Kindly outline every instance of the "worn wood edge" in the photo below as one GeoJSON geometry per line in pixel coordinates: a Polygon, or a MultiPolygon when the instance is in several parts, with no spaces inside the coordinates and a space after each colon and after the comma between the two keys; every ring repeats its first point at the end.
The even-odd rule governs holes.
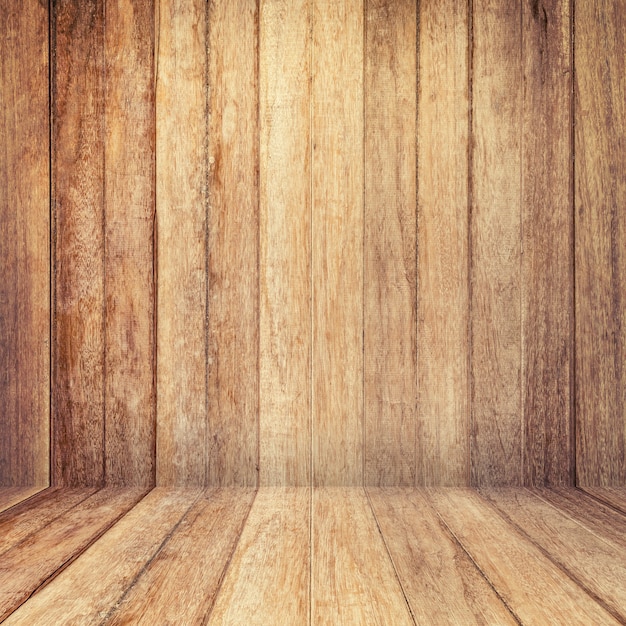
{"type": "Polygon", "coordinates": [[[579,486],[576,488],[591,498],[611,508],[621,514],[626,515],[626,487],[622,489],[618,488],[592,487],[584,486],[579,486]]]}
{"type": "Polygon", "coordinates": [[[47,487],[10,487],[6,488],[0,488],[0,513],[2,514],[20,505],[28,502],[49,488],[47,487]]]}

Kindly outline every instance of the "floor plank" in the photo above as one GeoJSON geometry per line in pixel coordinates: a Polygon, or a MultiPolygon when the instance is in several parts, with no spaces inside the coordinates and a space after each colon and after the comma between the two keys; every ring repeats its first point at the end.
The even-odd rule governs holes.
{"type": "Polygon", "coordinates": [[[517,624],[516,620],[458,542],[445,526],[423,494],[418,491],[401,489],[368,489],[371,504],[415,619],[416,623],[455,624],[517,624]]]}
{"type": "Polygon", "coordinates": [[[42,487],[7,487],[5,488],[0,488],[0,513],[30,498],[42,490],[42,487]]]}
{"type": "Polygon", "coordinates": [[[212,624],[251,625],[284,624],[296,625],[309,623],[310,525],[310,490],[306,488],[261,488],[258,492],[239,542],[232,558],[208,622],[212,624]]]}
{"type": "Polygon", "coordinates": [[[626,549],[620,546],[601,538],[564,513],[527,490],[497,490],[480,492],[487,498],[526,536],[543,549],[549,557],[590,593],[601,599],[603,604],[619,619],[626,623],[626,549]]]}
{"type": "Polygon", "coordinates": [[[345,625],[362,624],[387,624],[395,626],[413,623],[405,598],[363,489],[318,488],[314,490],[312,508],[312,555],[311,620],[313,624],[345,625]]]}
{"type": "Polygon", "coordinates": [[[151,492],[70,566],[11,615],[4,624],[100,624],[143,568],[159,549],[161,545],[200,494],[200,490],[170,490],[158,488],[151,492]]]}
{"type": "Polygon", "coordinates": [[[26,600],[42,585],[63,568],[67,566],[143,497],[145,490],[133,489],[111,489],[101,490],[43,528],[25,539],[3,554],[0,564],[0,622],[26,600]]]}
{"type": "Polygon", "coordinates": [[[566,626],[595,624],[599,625],[620,623],[610,613],[598,604],[556,565],[541,552],[539,548],[503,519],[491,505],[475,492],[468,490],[450,490],[437,489],[429,492],[428,496],[445,523],[521,623],[562,625],[566,626]]]}
{"type": "Polygon", "coordinates": [[[119,602],[107,624],[143,624],[150,626],[157,624],[204,624],[215,600],[217,592],[255,496],[255,491],[251,489],[225,489],[209,489],[193,505],[166,544],[119,602]]]}
{"type": "Polygon", "coordinates": [[[592,487],[583,487],[581,489],[595,498],[606,503],[625,514],[626,514],[626,488],[614,488],[592,487]]]}
{"type": "Polygon", "coordinates": [[[0,515],[0,556],[10,548],[44,527],[92,495],[97,490],[93,488],[52,488],[44,491],[21,503],[0,515]]]}

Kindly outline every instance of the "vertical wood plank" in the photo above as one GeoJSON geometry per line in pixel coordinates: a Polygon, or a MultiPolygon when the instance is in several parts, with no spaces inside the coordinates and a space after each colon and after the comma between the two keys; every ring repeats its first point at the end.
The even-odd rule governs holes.
{"type": "MultiPolygon", "coordinates": [[[[207,449],[208,483],[214,485],[254,486],[257,482],[258,445],[258,359],[259,355],[258,234],[258,38],[257,34],[258,8],[256,0],[213,0],[209,5],[208,45],[209,53],[209,137],[208,290],[208,444],[207,449]]],[[[189,129],[196,134],[201,127],[189,129]]],[[[202,65],[196,55],[195,65],[202,65]]]]}
{"type": "Polygon", "coordinates": [[[364,294],[365,442],[365,483],[371,485],[413,485],[415,481],[415,450],[417,399],[416,341],[417,324],[416,263],[416,83],[417,79],[416,26],[416,3],[385,0],[368,0],[366,4],[365,74],[364,79],[365,150],[364,265],[364,294]]]}
{"type": "Polygon", "coordinates": [[[304,486],[310,483],[311,395],[311,185],[310,88],[310,0],[263,0],[260,9],[260,343],[260,481],[262,485],[304,486]]]}
{"type": "Polygon", "coordinates": [[[312,186],[313,359],[312,419],[313,479],[315,485],[358,485],[363,479],[363,143],[363,0],[353,0],[337,3],[330,0],[314,0],[313,9],[312,126],[313,139],[312,186]]]}
{"type": "Polygon", "coordinates": [[[469,483],[469,348],[468,325],[469,302],[468,265],[468,153],[467,149],[469,117],[468,86],[468,9],[466,4],[453,0],[438,3],[420,2],[419,29],[418,176],[418,340],[419,404],[416,481],[418,485],[461,486],[469,483]]]}
{"type": "Polygon", "coordinates": [[[52,482],[57,485],[77,486],[102,484],[104,477],[103,445],[104,433],[104,234],[103,195],[104,163],[104,6],[102,0],[59,0],[55,5],[53,20],[53,126],[52,167],[55,220],[54,254],[53,383],[52,482]]]}
{"type": "Polygon", "coordinates": [[[518,485],[522,479],[521,382],[520,230],[521,226],[520,195],[520,160],[522,84],[521,79],[521,8],[519,0],[475,0],[473,4],[473,56],[472,79],[473,107],[471,193],[471,361],[472,373],[471,482],[480,485],[518,485]]]}
{"type": "Polygon", "coordinates": [[[522,280],[523,368],[522,377],[524,429],[524,483],[532,485],[573,484],[571,448],[570,387],[572,351],[573,305],[571,181],[571,75],[570,18],[569,0],[542,0],[523,4],[523,66],[524,90],[522,138],[522,280]]]}
{"type": "Polygon", "coordinates": [[[207,480],[207,335],[207,196],[206,69],[206,3],[202,0],[160,0],[158,16],[156,103],[156,164],[158,265],[157,329],[157,485],[204,485],[207,480]]]}
{"type": "Polygon", "coordinates": [[[626,132],[626,3],[622,0],[592,0],[576,3],[576,24],[575,66],[576,70],[575,137],[576,324],[577,477],[580,484],[587,486],[626,486],[626,215],[623,210],[626,203],[626,143],[624,139],[626,132]]]}
{"type": "Polygon", "coordinates": [[[50,229],[49,182],[48,11],[47,4],[31,0],[19,3],[3,0],[0,4],[0,21],[3,30],[0,39],[0,236],[0,390],[0,486],[45,486],[49,478],[49,320],[50,300],[49,239],[50,229]]]}
{"type": "Polygon", "coordinates": [[[153,369],[154,339],[154,278],[153,255],[154,183],[154,0],[112,0],[106,6],[105,51],[106,64],[105,211],[105,284],[106,306],[105,375],[106,379],[105,482],[111,485],[153,485],[155,466],[154,452],[155,444],[153,369]]]}

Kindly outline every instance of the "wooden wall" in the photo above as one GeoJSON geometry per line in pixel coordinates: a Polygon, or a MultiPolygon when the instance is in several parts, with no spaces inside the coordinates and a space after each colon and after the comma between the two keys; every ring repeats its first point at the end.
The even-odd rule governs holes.
{"type": "Polygon", "coordinates": [[[2,39],[3,178],[0,207],[3,274],[34,281],[3,281],[0,309],[3,427],[0,480],[7,482],[46,480],[48,333],[48,155],[32,146],[46,146],[51,119],[52,360],[51,477],[54,484],[222,485],[537,485],[626,483],[626,389],[622,375],[626,337],[626,189],[624,0],[440,0],[55,0],[48,11],[34,0],[16,8],[1,0],[13,36],[2,39]],[[50,119],[46,88],[50,36],[50,119]]]}

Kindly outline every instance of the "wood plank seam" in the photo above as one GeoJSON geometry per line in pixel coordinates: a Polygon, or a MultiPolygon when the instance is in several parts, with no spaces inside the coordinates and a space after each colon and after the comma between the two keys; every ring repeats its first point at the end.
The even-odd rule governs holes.
{"type": "Polygon", "coordinates": [[[503,596],[502,596],[494,583],[490,579],[486,572],[484,571],[466,548],[461,540],[452,529],[438,510],[429,503],[429,504],[439,518],[452,539],[467,556],[496,595],[506,608],[516,622],[521,626],[523,626],[523,622],[503,596]]]}
{"type": "MultiPolygon", "coordinates": [[[[210,314],[209,310],[210,304],[211,281],[210,264],[210,221],[211,203],[210,199],[211,183],[211,171],[208,165],[211,152],[210,140],[211,92],[210,78],[211,72],[211,55],[212,51],[210,36],[211,2],[205,2],[204,25],[204,83],[203,87],[205,99],[204,105],[205,109],[204,114],[204,187],[203,194],[205,219],[204,226],[204,267],[206,276],[205,287],[204,338],[204,367],[205,371],[204,406],[204,415],[209,417],[209,400],[210,378],[209,366],[210,352],[209,340],[210,334],[210,314]]],[[[205,460],[203,485],[208,485],[209,473],[209,464],[205,460]]],[[[209,450],[209,428],[205,428],[204,433],[204,450],[209,450]]]]}
{"type": "Polygon", "coordinates": [[[508,524],[518,532],[526,540],[533,545],[558,569],[573,582],[584,592],[619,622],[622,622],[622,616],[616,612],[614,608],[607,604],[603,598],[590,589],[563,565],[560,561],[555,558],[553,554],[545,549],[542,544],[532,538],[523,527],[519,525],[514,521],[501,509],[492,501],[483,495],[479,489],[475,491],[481,499],[497,514],[508,524]]]}
{"type": "Polygon", "coordinates": [[[605,505],[606,506],[623,515],[626,516],[626,505],[623,509],[619,506],[614,503],[602,498],[602,497],[592,492],[588,492],[584,487],[578,487],[577,485],[576,489],[596,501],[605,505]]]}
{"type": "Polygon", "coordinates": [[[385,550],[393,568],[394,574],[402,593],[407,609],[412,620],[417,626],[417,622],[411,606],[408,599],[405,587],[400,577],[386,539],[383,533],[374,508],[372,504],[370,494],[368,489],[364,486],[364,491],[367,499],[368,505],[373,517],[379,534],[383,543],[385,550]]]}

